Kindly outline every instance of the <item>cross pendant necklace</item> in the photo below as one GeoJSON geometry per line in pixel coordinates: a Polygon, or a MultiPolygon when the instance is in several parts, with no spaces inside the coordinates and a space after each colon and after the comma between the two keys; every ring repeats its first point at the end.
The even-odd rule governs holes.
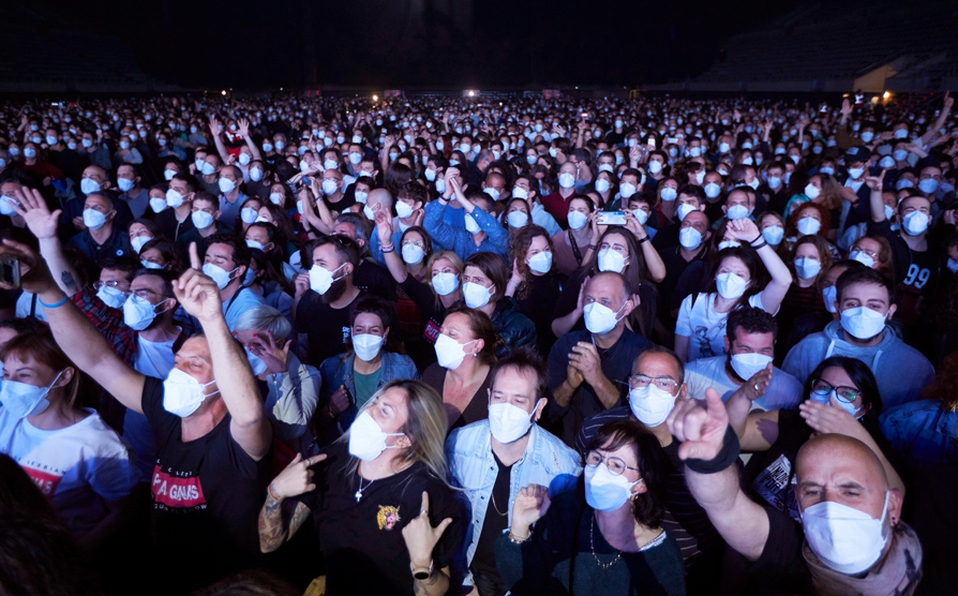
{"type": "Polygon", "coordinates": [[[359,481],[359,486],[358,490],[354,493],[354,497],[357,503],[361,501],[363,495],[363,491],[368,489],[375,480],[371,480],[365,487],[362,486],[363,478],[357,474],[359,481]]]}

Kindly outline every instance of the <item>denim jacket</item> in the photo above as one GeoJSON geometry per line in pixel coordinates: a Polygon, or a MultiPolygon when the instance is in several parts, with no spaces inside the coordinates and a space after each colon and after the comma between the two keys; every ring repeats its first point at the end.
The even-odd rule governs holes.
{"type": "MultiPolygon", "coordinates": [[[[346,387],[352,397],[356,395],[354,380],[354,361],[355,355],[352,351],[327,358],[321,365],[322,385],[319,403],[324,404],[329,402],[329,398],[341,385],[346,387]]],[[[382,362],[377,390],[390,381],[398,379],[419,379],[420,375],[413,361],[409,356],[391,352],[381,351],[382,362]]],[[[339,431],[341,433],[348,429],[358,413],[358,409],[354,403],[351,408],[340,415],[338,419],[339,431]]]]}
{"type": "MultiPolygon", "coordinates": [[[[458,553],[455,562],[459,567],[456,577],[465,577],[464,584],[472,585],[472,577],[468,570],[476,550],[498,471],[492,451],[489,420],[482,420],[452,431],[446,442],[446,454],[453,486],[464,490],[457,492],[469,523],[464,528],[463,552],[458,553]]],[[[533,424],[530,430],[530,437],[522,457],[511,467],[510,496],[507,510],[510,525],[513,505],[520,489],[532,484],[548,486],[550,497],[575,488],[583,466],[579,454],[567,446],[557,437],[533,424]]]]}
{"type": "Polygon", "coordinates": [[[958,414],[954,411],[942,410],[938,400],[918,400],[892,408],[883,413],[880,420],[881,429],[893,448],[903,457],[909,466],[922,467],[958,463],[958,438],[955,433],[958,414]]]}

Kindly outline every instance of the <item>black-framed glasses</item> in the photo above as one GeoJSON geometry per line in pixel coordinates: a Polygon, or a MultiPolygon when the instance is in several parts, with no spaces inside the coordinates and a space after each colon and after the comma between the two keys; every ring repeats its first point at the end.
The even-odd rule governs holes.
{"type": "Polygon", "coordinates": [[[670,377],[665,376],[655,377],[654,378],[644,374],[635,374],[628,378],[630,387],[635,388],[643,388],[652,383],[658,388],[671,393],[681,384],[670,377]]]}
{"type": "Polygon", "coordinates": [[[852,387],[842,386],[834,386],[821,379],[813,379],[811,386],[811,392],[820,396],[826,396],[830,394],[834,391],[839,400],[848,403],[852,403],[858,398],[862,396],[862,392],[858,389],[852,387]]]}
{"type": "Polygon", "coordinates": [[[617,457],[605,457],[597,451],[593,450],[586,455],[585,462],[587,466],[593,467],[597,466],[601,463],[604,463],[611,473],[615,475],[621,475],[627,470],[638,471],[638,468],[629,466],[621,459],[617,457]]]}

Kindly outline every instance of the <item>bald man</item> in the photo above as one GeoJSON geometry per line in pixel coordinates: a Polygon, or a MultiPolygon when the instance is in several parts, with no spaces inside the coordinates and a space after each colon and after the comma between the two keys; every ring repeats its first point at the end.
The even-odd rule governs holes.
{"type": "Polygon", "coordinates": [[[741,491],[737,469],[733,464],[739,453],[738,440],[729,428],[728,415],[716,391],[708,389],[704,408],[692,400],[679,404],[668,418],[669,429],[682,444],[678,453],[685,462],[686,481],[692,493],[727,543],[751,562],[750,570],[762,594],[913,594],[921,577],[922,548],[914,531],[901,520],[902,496],[899,490],[891,488],[879,458],[864,443],[844,435],[826,434],[813,437],[799,450],[796,461],[796,482],[794,488],[802,519],[801,527],[776,509],[753,502],[741,491]]]}

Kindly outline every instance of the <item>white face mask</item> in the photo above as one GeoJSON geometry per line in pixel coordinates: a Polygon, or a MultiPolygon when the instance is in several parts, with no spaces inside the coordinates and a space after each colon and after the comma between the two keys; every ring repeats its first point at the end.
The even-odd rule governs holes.
{"type": "Polygon", "coordinates": [[[203,274],[211,278],[220,290],[224,289],[232,280],[230,275],[238,269],[238,267],[230,271],[227,271],[216,265],[211,263],[207,263],[203,265],[202,270],[203,274]]]}
{"type": "Polygon", "coordinates": [[[823,300],[826,308],[830,313],[836,313],[835,301],[837,300],[837,285],[833,285],[822,289],[823,300]]]}
{"type": "Polygon", "coordinates": [[[902,223],[902,227],[906,233],[912,236],[918,236],[925,232],[929,226],[929,216],[923,212],[917,211],[913,211],[904,216],[902,223]]]}
{"type": "Polygon", "coordinates": [[[814,200],[820,195],[821,191],[819,188],[809,183],[804,189],[804,193],[809,199],[814,200]]]}
{"type": "Polygon", "coordinates": [[[134,184],[133,180],[125,178],[118,178],[117,180],[118,188],[123,192],[127,192],[133,188],[134,184]]]}
{"type": "Polygon", "coordinates": [[[707,197],[713,199],[717,197],[721,194],[721,187],[718,183],[711,182],[706,184],[704,188],[707,197]]]}
{"type": "Polygon", "coordinates": [[[48,387],[38,387],[24,383],[5,379],[0,386],[0,401],[5,411],[16,419],[21,419],[42,413],[49,407],[50,403],[46,398],[52,388],[62,375],[62,370],[48,387]]]}
{"type": "Polygon", "coordinates": [[[473,215],[469,214],[465,214],[464,221],[465,219],[465,227],[466,231],[472,234],[476,234],[480,232],[481,228],[475,219],[473,215]]]}
{"type": "Polygon", "coordinates": [[[559,175],[558,180],[560,187],[567,189],[572,188],[575,184],[575,175],[566,172],[559,175]]]}
{"type": "Polygon", "coordinates": [[[141,251],[143,246],[154,238],[150,237],[144,236],[138,236],[130,240],[131,246],[138,255],[141,251]]]}
{"type": "Polygon", "coordinates": [[[155,319],[157,315],[154,305],[144,298],[132,294],[124,303],[122,307],[123,312],[124,322],[127,326],[137,331],[143,330],[149,327],[155,319]]]}
{"type": "Polygon", "coordinates": [[[271,193],[269,197],[270,201],[274,204],[278,206],[282,204],[284,197],[283,193],[271,193]]]}
{"type": "Polygon", "coordinates": [[[531,270],[537,273],[545,274],[551,270],[553,259],[553,253],[550,251],[543,251],[534,255],[528,260],[528,264],[531,270]]]}
{"type": "Polygon", "coordinates": [[[687,227],[680,230],[679,239],[681,246],[687,250],[693,250],[699,247],[703,239],[703,235],[697,230],[691,227],[687,227]]]}
{"type": "MultiPolygon", "coordinates": [[[[437,356],[437,362],[440,366],[449,370],[454,370],[458,368],[464,360],[466,355],[463,344],[461,344],[449,336],[441,333],[436,340],[434,348],[437,356]]],[[[473,340],[464,345],[472,343],[477,340],[473,340]]]]}
{"type": "Polygon", "coordinates": [[[342,278],[334,278],[333,274],[345,266],[344,263],[331,272],[318,264],[314,264],[309,271],[310,285],[311,289],[321,295],[325,294],[330,288],[332,284],[342,278]]]}
{"type": "Polygon", "coordinates": [[[727,272],[716,275],[716,282],[718,293],[724,298],[728,300],[735,300],[741,297],[749,284],[741,277],[732,272],[727,272]]]}
{"type": "Polygon", "coordinates": [[[352,336],[352,344],[356,356],[364,361],[369,362],[376,358],[381,349],[385,339],[384,337],[372,334],[361,334],[352,336]]]}
{"type": "Polygon", "coordinates": [[[604,248],[599,251],[597,261],[599,270],[603,272],[611,271],[621,274],[625,267],[625,257],[611,248],[604,248]]]}
{"type": "Polygon", "coordinates": [[[528,224],[528,215],[522,211],[513,211],[508,214],[507,221],[510,227],[517,229],[524,227],[528,224]]]}
{"type": "Polygon", "coordinates": [[[98,289],[96,296],[107,306],[114,309],[118,309],[122,307],[127,298],[127,294],[113,287],[103,285],[98,289]]]}
{"type": "Polygon", "coordinates": [[[578,230],[585,226],[587,219],[587,215],[577,210],[574,210],[569,212],[567,217],[569,226],[572,230],[578,230]]]}
{"type": "Polygon", "coordinates": [[[81,191],[84,195],[88,195],[97,191],[100,190],[100,184],[94,180],[90,178],[82,178],[80,185],[81,191]]]}
{"type": "Polygon", "coordinates": [[[660,196],[664,202],[670,202],[675,201],[677,197],[677,192],[675,188],[669,187],[664,187],[661,192],[660,196]]]}
{"type": "Polygon", "coordinates": [[[349,428],[349,435],[348,450],[351,455],[367,462],[376,459],[386,448],[395,448],[395,446],[386,446],[386,439],[390,436],[403,436],[405,433],[394,433],[390,434],[384,433],[378,423],[372,417],[367,410],[363,410],[349,428]]]}
{"type": "Polygon", "coordinates": [[[84,225],[92,230],[98,229],[104,225],[107,220],[106,215],[101,212],[94,209],[85,209],[82,213],[84,225]]]}
{"type": "Polygon", "coordinates": [[[459,286],[459,280],[457,274],[449,272],[436,273],[432,278],[432,285],[434,290],[441,296],[447,296],[456,290],[459,286]]]}
{"type": "Polygon", "coordinates": [[[509,403],[497,403],[488,406],[488,417],[491,434],[498,442],[506,444],[511,443],[524,436],[532,426],[532,415],[521,408],[509,403]]]}
{"type": "Polygon", "coordinates": [[[746,381],[754,375],[763,370],[767,367],[768,363],[772,362],[773,357],[757,353],[744,353],[742,354],[733,354],[731,357],[731,365],[736,374],[742,379],[746,381]]]}
{"type": "Polygon", "coordinates": [[[690,213],[697,210],[696,207],[687,203],[683,203],[678,206],[677,213],[680,222],[690,213]]]}
{"type": "Polygon", "coordinates": [[[205,229],[213,225],[214,219],[213,215],[205,211],[196,210],[191,213],[191,218],[194,225],[197,229],[205,229]]]}
{"type": "MultiPolygon", "coordinates": [[[[623,182],[619,189],[620,196],[624,199],[628,199],[635,194],[637,190],[635,186],[628,182],[623,182]]],[[[600,192],[604,192],[603,190],[596,189],[600,192]]],[[[605,184],[608,185],[608,183],[605,184]]]]}
{"type": "Polygon", "coordinates": [[[166,201],[168,206],[172,208],[176,208],[182,205],[185,197],[172,188],[171,188],[166,191],[166,201]]]}
{"type": "Polygon", "coordinates": [[[889,493],[886,492],[881,518],[876,520],[866,513],[838,502],[830,501],[823,501],[807,507],[802,513],[802,524],[809,547],[828,567],[840,573],[852,575],[863,573],[878,561],[887,542],[884,532],[884,521],[888,511],[889,493]]]}
{"type": "Polygon", "coordinates": [[[467,282],[463,284],[463,295],[467,307],[475,309],[481,308],[485,306],[489,303],[491,296],[491,289],[473,282],[467,282]]]}
{"type": "Polygon", "coordinates": [[[268,370],[268,365],[258,356],[252,353],[249,349],[244,347],[244,350],[251,369],[254,376],[258,377],[268,370]]]}
{"type": "Polygon", "coordinates": [[[218,182],[218,186],[220,190],[223,194],[228,194],[233,191],[236,187],[235,182],[229,179],[225,178],[219,178],[218,182]]]}
{"type": "Polygon", "coordinates": [[[750,214],[748,209],[745,205],[737,204],[729,207],[727,215],[729,220],[735,220],[747,218],[750,214]]]}
{"type": "Polygon", "coordinates": [[[204,388],[215,383],[215,380],[205,384],[201,384],[192,376],[177,368],[173,368],[164,382],[163,405],[164,409],[170,413],[182,418],[188,417],[196,411],[207,398],[219,393],[218,390],[208,395],[204,395],[204,388]]]}
{"type": "Polygon", "coordinates": [[[857,261],[870,268],[874,265],[874,259],[868,254],[858,250],[854,250],[849,253],[849,259],[857,261]]]}
{"type": "Polygon", "coordinates": [[[322,183],[322,189],[324,194],[328,196],[334,194],[338,189],[338,181],[331,179],[325,179],[322,183]]]}
{"type": "Polygon", "coordinates": [[[636,418],[648,427],[658,426],[664,422],[674,407],[676,397],[650,382],[648,386],[631,389],[629,395],[629,405],[636,418]]]}
{"type": "Polygon", "coordinates": [[[413,208],[403,201],[397,201],[395,205],[396,210],[398,217],[405,219],[412,215],[413,212],[413,208]]]}
{"type": "Polygon", "coordinates": [[[258,216],[258,213],[256,209],[249,207],[245,207],[241,209],[241,219],[245,224],[251,224],[255,222],[258,216]]]}
{"type": "Polygon", "coordinates": [[[817,260],[804,257],[794,260],[794,266],[798,277],[805,280],[813,278],[819,274],[821,270],[821,262],[817,260]]]}
{"type": "Polygon", "coordinates": [[[417,265],[422,262],[424,255],[424,248],[412,243],[403,245],[401,252],[403,261],[409,265],[417,265]]]}
{"type": "Polygon", "coordinates": [[[762,230],[762,236],[769,245],[774,246],[778,246],[784,238],[784,227],[777,225],[770,225],[762,230]]]}
{"type": "Polygon", "coordinates": [[[854,337],[860,340],[868,340],[883,332],[886,322],[886,315],[864,306],[847,309],[841,312],[841,324],[844,330],[854,337]]]}
{"type": "Polygon", "coordinates": [[[598,335],[604,334],[612,330],[619,321],[618,314],[624,308],[625,304],[617,311],[613,311],[609,308],[597,302],[592,302],[584,307],[583,312],[587,329],[592,333],[598,335]]]}
{"type": "Polygon", "coordinates": [[[809,216],[804,216],[797,222],[797,228],[800,234],[805,235],[814,235],[818,233],[821,228],[821,222],[813,217],[809,216]]]}
{"type": "Polygon", "coordinates": [[[630,483],[624,475],[614,475],[603,462],[595,466],[586,466],[584,472],[586,501],[589,506],[598,511],[614,511],[626,503],[631,495],[631,488],[640,481],[630,483]]]}

